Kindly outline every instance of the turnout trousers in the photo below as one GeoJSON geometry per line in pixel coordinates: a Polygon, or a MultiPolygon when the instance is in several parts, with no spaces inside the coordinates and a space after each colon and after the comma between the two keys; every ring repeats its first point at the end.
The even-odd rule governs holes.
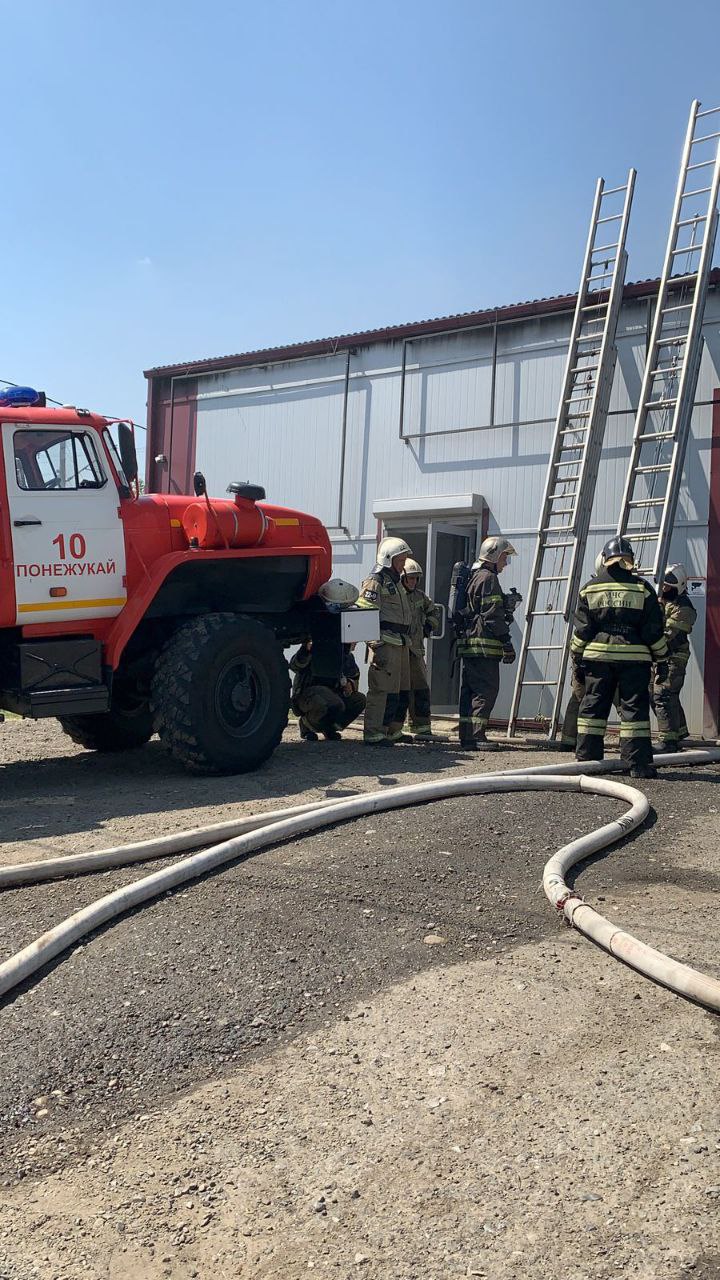
{"type": "Polygon", "coordinates": [[[321,733],[337,731],[344,729],[361,714],[365,706],[365,696],[360,693],[353,693],[345,697],[326,686],[313,685],[305,695],[300,695],[296,700],[303,723],[314,732],[321,733]]]}
{"type": "Polygon", "coordinates": [[[499,692],[500,676],[498,659],[480,656],[471,656],[462,658],[462,677],[459,702],[459,734],[461,744],[484,739],[486,729],[499,692]]]}
{"type": "MultiPolygon", "coordinates": [[[[585,683],[577,678],[573,669],[570,676],[571,688],[571,694],[566,707],[563,719],[561,741],[564,746],[575,748],[577,743],[579,710],[585,693],[585,683]]],[[[616,709],[620,711],[620,701],[617,689],[612,699],[616,709]]]]}
{"type": "Polygon", "coordinates": [[[689,735],[684,712],[680,701],[680,697],[686,674],[687,662],[671,656],[668,660],[668,675],[665,681],[660,682],[653,680],[650,686],[650,700],[657,719],[660,738],[664,743],[675,744],[689,735]]]}
{"type": "Polygon", "coordinates": [[[410,729],[416,737],[431,737],[430,689],[428,684],[426,663],[423,658],[409,650],[408,654],[409,666],[409,690],[401,691],[395,704],[388,699],[384,720],[384,729],[389,736],[398,737],[401,733],[406,717],[409,712],[410,729]]]}
{"type": "Polygon", "coordinates": [[[614,694],[619,694],[620,726],[620,757],[630,767],[652,764],[652,753],[650,727],[649,663],[620,661],[612,662],[588,661],[585,665],[585,692],[579,709],[576,757],[579,761],[602,760],[604,752],[604,738],[614,694]]]}
{"type": "Polygon", "coordinates": [[[417,736],[430,736],[431,730],[430,690],[428,681],[426,664],[423,657],[410,651],[409,657],[410,675],[409,716],[410,729],[417,736]]]}
{"type": "Polygon", "coordinates": [[[410,681],[409,660],[409,649],[407,645],[392,645],[382,642],[371,651],[372,656],[368,671],[368,692],[365,709],[364,724],[364,740],[377,741],[384,737],[393,738],[399,735],[408,705],[410,681]]]}

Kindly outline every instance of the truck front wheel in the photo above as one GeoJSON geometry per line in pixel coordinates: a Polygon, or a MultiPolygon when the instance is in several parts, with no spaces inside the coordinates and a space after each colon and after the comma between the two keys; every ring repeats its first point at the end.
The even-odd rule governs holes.
{"type": "Polygon", "coordinates": [[[115,685],[109,712],[60,718],[61,727],[73,742],[88,749],[103,752],[116,752],[144,746],[154,734],[153,719],[147,696],[132,688],[115,685]]]}
{"type": "Polygon", "coordinates": [[[182,625],[167,642],[158,659],[152,684],[151,699],[157,731],[176,759],[192,772],[203,774],[236,773],[254,769],[270,756],[279,743],[287,723],[289,703],[289,677],[283,653],[273,632],[254,619],[227,612],[202,616],[182,625]]]}

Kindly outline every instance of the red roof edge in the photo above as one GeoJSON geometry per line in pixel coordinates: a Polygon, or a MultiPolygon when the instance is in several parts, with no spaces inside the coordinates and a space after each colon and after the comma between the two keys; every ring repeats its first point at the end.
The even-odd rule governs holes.
{"type": "MultiPolygon", "coordinates": [[[[503,322],[559,313],[574,309],[578,294],[572,293],[483,310],[369,330],[220,357],[213,357],[182,363],[153,367],[143,372],[147,379],[165,376],[188,376],[322,355],[332,355],[350,348],[415,337],[422,337],[490,324],[497,320],[503,322]]],[[[623,299],[647,297],[657,294],[661,280],[657,278],[625,285],[623,299]]],[[[710,274],[709,286],[720,286],[720,268],[714,268],[710,274]]]]}

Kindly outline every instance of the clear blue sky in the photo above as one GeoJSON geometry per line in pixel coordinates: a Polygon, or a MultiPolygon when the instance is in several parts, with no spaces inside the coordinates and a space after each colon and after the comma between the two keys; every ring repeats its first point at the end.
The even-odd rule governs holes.
{"type": "Polygon", "coordinates": [[[43,387],[56,398],[145,421],[146,367],[540,297],[575,289],[596,176],[615,184],[633,163],[639,171],[630,241],[629,280],[659,273],[687,113],[693,96],[709,107],[720,104],[718,0],[699,0],[683,8],[663,0],[616,0],[591,5],[563,0],[383,0],[351,5],[323,0],[202,0],[61,0],[2,1],[3,176],[0,203],[3,308],[0,326],[0,377],[43,387]]]}

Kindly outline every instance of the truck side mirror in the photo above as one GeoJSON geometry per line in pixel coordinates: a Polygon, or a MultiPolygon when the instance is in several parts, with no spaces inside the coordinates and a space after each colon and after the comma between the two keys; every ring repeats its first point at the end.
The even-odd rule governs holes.
{"type": "Polygon", "coordinates": [[[138,463],[133,431],[127,423],[121,422],[118,425],[118,439],[120,456],[123,470],[130,485],[138,479],[138,463]]]}

